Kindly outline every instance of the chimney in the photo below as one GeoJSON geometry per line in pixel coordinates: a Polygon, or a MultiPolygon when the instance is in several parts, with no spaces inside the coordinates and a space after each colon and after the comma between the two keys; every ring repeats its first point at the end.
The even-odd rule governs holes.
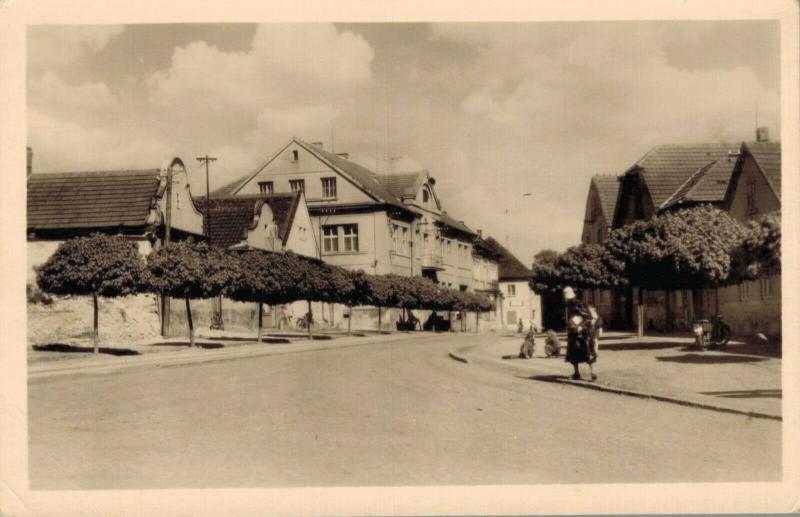
{"type": "Polygon", "coordinates": [[[324,149],[323,142],[319,141],[317,142],[312,142],[312,146],[313,145],[321,149],[324,149]]]}
{"type": "Polygon", "coordinates": [[[768,142],[769,140],[769,136],[768,127],[762,126],[763,127],[758,127],[756,130],[756,141],[759,142],[768,142]]]}
{"type": "Polygon", "coordinates": [[[479,238],[482,238],[482,229],[477,229],[476,231],[479,238]]]}
{"type": "Polygon", "coordinates": [[[349,153],[347,152],[340,152],[335,154],[344,159],[349,159],[349,153]]]}
{"type": "Polygon", "coordinates": [[[27,147],[27,176],[30,176],[32,173],[32,168],[33,152],[31,147],[27,147]]]}

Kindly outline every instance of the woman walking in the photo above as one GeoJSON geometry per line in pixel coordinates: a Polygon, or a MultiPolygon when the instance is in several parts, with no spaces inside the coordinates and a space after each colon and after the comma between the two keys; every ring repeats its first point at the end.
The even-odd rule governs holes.
{"type": "Polygon", "coordinates": [[[567,349],[565,360],[573,365],[574,372],[571,378],[578,381],[580,378],[579,363],[588,363],[590,371],[590,377],[592,381],[598,379],[593,370],[593,364],[596,358],[596,354],[594,350],[594,338],[593,317],[586,305],[576,298],[574,290],[570,287],[564,287],[563,292],[567,316],[567,349]]]}

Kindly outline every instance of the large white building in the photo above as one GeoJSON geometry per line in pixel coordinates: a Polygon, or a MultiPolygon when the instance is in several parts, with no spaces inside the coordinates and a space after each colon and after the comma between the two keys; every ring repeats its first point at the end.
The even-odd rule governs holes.
{"type": "MultiPolygon", "coordinates": [[[[308,143],[294,136],[250,173],[217,191],[212,196],[245,196],[302,191],[305,195],[320,258],[326,262],[352,270],[361,270],[373,274],[395,274],[403,276],[424,276],[444,286],[465,291],[483,291],[493,295],[497,288],[497,261],[491,248],[482,245],[477,233],[445,211],[435,189],[436,181],[427,171],[380,175],[350,160],[347,153],[335,153],[325,150],[322,143],[308,143]]],[[[332,314],[333,325],[339,325],[336,316],[332,314]]]]}

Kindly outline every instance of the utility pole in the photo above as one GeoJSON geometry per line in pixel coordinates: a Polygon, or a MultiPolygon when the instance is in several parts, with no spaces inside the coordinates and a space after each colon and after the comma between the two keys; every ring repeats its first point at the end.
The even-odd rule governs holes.
{"type": "MultiPolygon", "coordinates": [[[[165,192],[166,198],[165,231],[164,236],[163,247],[167,248],[169,244],[171,235],[171,205],[173,174],[173,164],[171,163],[167,170],[166,188],[165,192]]],[[[170,300],[168,296],[162,296],[161,299],[161,321],[162,325],[161,332],[162,337],[168,337],[170,322],[170,300]]]]}
{"type": "Polygon", "coordinates": [[[199,162],[205,162],[206,176],[206,224],[206,235],[210,245],[211,235],[210,229],[211,225],[211,220],[210,207],[211,203],[210,196],[209,169],[209,162],[213,162],[218,159],[215,157],[209,157],[207,153],[205,156],[195,158],[199,162]]]}
{"type": "MultiPolygon", "coordinates": [[[[205,212],[206,224],[206,236],[208,241],[208,245],[211,246],[211,209],[209,167],[209,163],[217,160],[217,157],[211,157],[207,154],[201,157],[196,157],[197,162],[205,163],[206,175],[206,208],[205,212]]],[[[220,296],[215,300],[211,327],[213,329],[224,329],[222,314],[222,297],[220,296]]],[[[259,304],[259,310],[263,309],[259,304]]],[[[261,318],[261,313],[258,317],[261,318]]]]}

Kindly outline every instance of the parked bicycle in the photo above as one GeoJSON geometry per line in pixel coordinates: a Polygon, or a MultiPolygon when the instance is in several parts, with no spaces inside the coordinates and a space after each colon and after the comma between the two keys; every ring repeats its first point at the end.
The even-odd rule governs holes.
{"type": "Polygon", "coordinates": [[[713,347],[724,347],[729,342],[731,335],[731,328],[724,322],[721,314],[716,314],[709,320],[704,319],[696,320],[693,325],[693,332],[695,335],[695,345],[700,348],[713,347]]]}

